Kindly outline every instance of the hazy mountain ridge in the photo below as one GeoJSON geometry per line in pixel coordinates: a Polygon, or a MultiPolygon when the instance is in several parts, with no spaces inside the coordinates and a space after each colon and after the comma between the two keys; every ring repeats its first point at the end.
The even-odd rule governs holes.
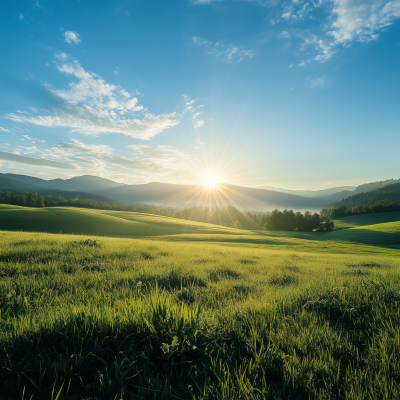
{"type": "Polygon", "coordinates": [[[116,203],[116,200],[114,198],[108,197],[99,193],[91,193],[83,191],[72,191],[56,189],[49,189],[45,187],[30,183],[26,180],[21,180],[9,177],[4,174],[0,174],[0,191],[7,192],[35,192],[39,194],[45,195],[60,196],[66,198],[76,198],[94,200],[104,202],[112,203],[116,203]]]}
{"type": "Polygon", "coordinates": [[[357,186],[345,186],[326,189],[316,190],[294,190],[278,188],[271,186],[262,186],[258,189],[277,191],[283,193],[298,195],[304,197],[322,197],[330,195],[337,193],[350,193],[355,190],[357,186]]]}
{"type": "Polygon", "coordinates": [[[0,174],[4,176],[22,181],[49,189],[68,190],[73,191],[96,192],[100,190],[104,190],[118,187],[126,185],[119,183],[103,178],[89,175],[85,175],[68,179],[62,179],[46,180],[26,175],[10,174],[0,174]]]}
{"type": "Polygon", "coordinates": [[[88,175],[66,179],[45,180],[25,175],[9,174],[0,174],[0,190],[10,190],[33,191],[50,194],[71,197],[72,193],[67,193],[73,191],[75,197],[79,191],[81,196],[86,193],[88,198],[104,201],[113,200],[130,205],[145,204],[150,204],[158,206],[177,207],[189,207],[193,205],[201,205],[210,207],[232,205],[243,210],[270,211],[274,209],[292,209],[298,211],[318,211],[329,204],[339,202],[356,193],[362,193],[372,187],[383,187],[400,180],[389,180],[364,184],[356,187],[353,191],[347,190],[340,190],[347,187],[332,188],[319,191],[299,191],[308,193],[308,195],[303,195],[296,191],[291,191],[287,193],[277,190],[244,187],[226,184],[220,184],[217,188],[210,190],[201,185],[187,185],[163,183],[153,183],[133,185],[120,184],[107,179],[88,175]],[[64,191],[58,194],[50,193],[50,191],[55,191],[64,191]],[[315,192],[321,195],[316,197],[315,192]]]}

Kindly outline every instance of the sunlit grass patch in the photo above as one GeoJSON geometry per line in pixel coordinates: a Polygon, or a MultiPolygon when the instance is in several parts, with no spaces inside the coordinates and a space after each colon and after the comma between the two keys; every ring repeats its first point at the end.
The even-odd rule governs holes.
{"type": "Polygon", "coordinates": [[[272,248],[239,247],[235,244],[186,243],[44,234],[0,232],[0,285],[0,393],[6,399],[27,398],[49,398],[60,391],[60,399],[100,398],[105,399],[241,399],[356,399],[369,398],[390,399],[399,397],[400,356],[398,344],[400,339],[400,267],[398,258],[368,254],[354,255],[295,252],[282,247],[272,248]],[[99,242],[99,246],[71,245],[88,239],[99,242]]]}

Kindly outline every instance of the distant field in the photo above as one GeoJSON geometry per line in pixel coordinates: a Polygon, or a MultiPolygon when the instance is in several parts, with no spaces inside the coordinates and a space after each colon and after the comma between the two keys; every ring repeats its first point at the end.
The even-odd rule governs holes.
{"type": "MultiPolygon", "coordinates": [[[[0,236],[0,399],[13,399],[208,399],[386,399],[400,398],[400,266],[399,256],[369,254],[370,245],[359,246],[347,243],[348,248],[367,249],[364,254],[344,254],[316,253],[300,244],[318,242],[304,239],[295,250],[283,245],[257,248],[255,243],[196,243],[56,234],[1,231],[0,236]]],[[[235,230],[222,229],[226,238],[240,236],[235,230]]],[[[212,226],[189,224],[191,228],[212,231],[212,226]]],[[[106,224],[110,217],[102,215],[101,221],[106,224]]],[[[147,223],[150,216],[137,216],[147,223]]],[[[33,218],[50,212],[43,210],[33,218]]],[[[69,215],[58,210],[56,216],[69,215]]]]}

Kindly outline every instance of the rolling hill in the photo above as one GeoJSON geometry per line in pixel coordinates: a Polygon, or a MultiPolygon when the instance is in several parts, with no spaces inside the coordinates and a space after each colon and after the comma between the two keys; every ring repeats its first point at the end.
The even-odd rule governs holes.
{"type": "Polygon", "coordinates": [[[235,243],[239,245],[250,246],[272,246],[278,249],[294,249],[298,251],[317,251],[338,253],[377,252],[385,252],[396,249],[400,250],[400,221],[381,223],[376,219],[374,225],[362,225],[371,222],[361,217],[357,226],[357,217],[353,217],[353,228],[326,233],[312,232],[291,232],[243,230],[216,225],[134,212],[108,211],[82,209],[63,207],[41,208],[32,208],[4,205],[0,205],[0,230],[21,231],[32,231],[53,233],[74,234],[134,238],[166,240],[171,241],[197,241],[235,243]]]}
{"type": "Polygon", "coordinates": [[[334,219],[335,227],[340,229],[349,228],[354,228],[362,226],[366,226],[385,223],[392,222],[400,221],[400,212],[390,212],[386,213],[374,213],[359,215],[351,216],[340,218],[334,219]]]}

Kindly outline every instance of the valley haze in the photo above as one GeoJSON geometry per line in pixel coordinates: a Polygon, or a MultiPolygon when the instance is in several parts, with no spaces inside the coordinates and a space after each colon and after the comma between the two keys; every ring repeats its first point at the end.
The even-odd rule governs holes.
{"type": "Polygon", "coordinates": [[[11,174],[0,174],[0,191],[15,190],[40,191],[44,189],[89,192],[108,197],[125,204],[134,205],[145,204],[150,205],[185,208],[195,205],[212,207],[232,205],[242,210],[269,211],[276,209],[292,209],[296,211],[318,211],[329,204],[343,199],[351,195],[364,192],[393,183],[399,180],[388,180],[360,185],[350,190],[341,187],[328,189],[324,191],[314,191],[300,192],[292,191],[288,193],[279,189],[272,190],[260,188],[251,188],[225,184],[221,183],[212,188],[207,188],[202,185],[184,185],[161,183],[156,182],[139,185],[130,185],[117,183],[107,179],[94,176],[80,176],[68,179],[62,179],[46,180],[25,175],[11,174]]]}

